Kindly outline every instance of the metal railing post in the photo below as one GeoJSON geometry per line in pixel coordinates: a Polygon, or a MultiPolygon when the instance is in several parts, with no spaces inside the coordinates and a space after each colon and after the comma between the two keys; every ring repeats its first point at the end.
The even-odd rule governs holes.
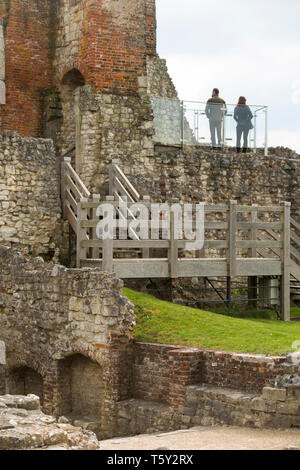
{"type": "Polygon", "coordinates": [[[226,131],[226,120],[225,122],[226,117],[225,108],[223,108],[223,117],[222,134],[222,146],[224,149],[225,145],[226,131]]]}
{"type": "Polygon", "coordinates": [[[257,149],[257,112],[255,112],[254,115],[254,153],[256,153],[257,149]]]}
{"type": "Polygon", "coordinates": [[[290,321],[290,280],[291,270],[290,265],[291,261],[290,254],[290,220],[291,202],[282,202],[283,209],[281,219],[282,224],[281,233],[281,240],[283,245],[281,249],[282,274],[281,279],[281,291],[282,319],[285,321],[290,321]]]}
{"type": "Polygon", "coordinates": [[[183,150],[184,144],[184,101],[182,101],[180,102],[181,116],[181,147],[183,150]]]}

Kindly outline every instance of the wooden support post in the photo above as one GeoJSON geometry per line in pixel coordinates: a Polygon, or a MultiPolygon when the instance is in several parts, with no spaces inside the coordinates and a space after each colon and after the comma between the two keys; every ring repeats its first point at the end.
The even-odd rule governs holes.
{"type": "MultiPolygon", "coordinates": [[[[256,210],[252,212],[251,213],[251,223],[253,224],[257,223],[258,219],[258,211],[256,210]]],[[[257,241],[257,230],[256,228],[252,228],[250,231],[250,240],[255,241],[257,241]]],[[[250,248],[249,251],[249,257],[256,258],[257,258],[257,248],[250,248]]],[[[258,205],[256,204],[251,205],[258,208],[258,205]]]]}
{"type": "Polygon", "coordinates": [[[112,273],[113,269],[113,239],[104,239],[103,241],[102,262],[102,270],[107,272],[112,273]]]}
{"type": "Polygon", "coordinates": [[[118,164],[118,161],[114,159],[111,163],[109,167],[109,196],[114,196],[114,181],[115,175],[114,166],[118,164]]]}
{"type": "MultiPolygon", "coordinates": [[[[111,273],[113,272],[113,238],[109,239],[105,239],[103,240],[102,259],[102,270],[111,273]]],[[[114,196],[108,196],[105,198],[107,202],[114,202],[115,200],[114,196]]]]}
{"type": "Polygon", "coordinates": [[[226,301],[227,303],[228,313],[231,313],[231,304],[232,296],[231,298],[232,293],[231,292],[231,277],[228,276],[227,278],[226,287],[226,301]]]}
{"type": "Polygon", "coordinates": [[[291,203],[285,202],[281,205],[283,205],[282,219],[281,239],[283,243],[283,246],[281,250],[282,272],[281,283],[281,294],[282,298],[281,300],[282,310],[281,314],[284,321],[290,321],[290,277],[291,273],[290,244],[290,217],[291,203]]]}
{"type": "MultiPolygon", "coordinates": [[[[95,259],[99,259],[99,248],[93,247],[92,250],[92,258],[95,259]]],[[[92,197],[94,203],[96,203],[100,204],[100,202],[101,196],[98,194],[93,194],[92,197]]],[[[97,240],[96,231],[96,227],[93,227],[91,231],[91,240],[97,240]]],[[[97,207],[91,209],[91,219],[94,220],[97,218],[96,215],[97,207]]]]}
{"type": "Polygon", "coordinates": [[[236,269],[237,255],[236,251],[237,229],[237,210],[236,212],[237,201],[230,200],[230,205],[229,213],[228,242],[228,255],[227,259],[228,263],[228,274],[231,278],[236,276],[236,269]]]}
{"type": "MultiPolygon", "coordinates": [[[[248,277],[248,306],[255,309],[257,308],[257,287],[258,279],[256,276],[248,277]]],[[[249,239],[252,241],[257,241],[257,229],[252,227],[249,231],[249,239]]],[[[257,210],[250,212],[251,222],[253,224],[257,223],[258,219],[258,211],[257,210]]],[[[253,247],[254,248],[249,248],[248,254],[249,258],[257,258],[257,248],[253,247]]],[[[258,204],[251,205],[258,208],[258,204]]]]}
{"type": "Polygon", "coordinates": [[[255,276],[249,276],[248,279],[248,306],[255,309],[257,308],[257,286],[258,278],[255,276]]]}
{"type": "Polygon", "coordinates": [[[81,245],[81,241],[86,239],[86,229],[82,229],[81,227],[81,223],[83,220],[87,220],[87,209],[82,209],[82,204],[88,202],[88,198],[82,198],[78,204],[77,207],[78,211],[77,218],[77,241],[76,260],[76,264],[77,268],[81,268],[81,260],[86,258],[87,250],[86,248],[82,248],[81,245]]]}
{"type": "MultiPolygon", "coordinates": [[[[150,248],[143,248],[142,251],[142,257],[147,259],[150,258],[150,248]]],[[[147,203],[145,204],[150,204],[150,196],[143,196],[143,202],[147,203]]],[[[148,220],[150,224],[150,213],[149,211],[149,215],[148,220]]],[[[150,233],[150,227],[149,225],[148,236],[150,233]]]]}
{"type": "Polygon", "coordinates": [[[71,163],[71,159],[67,157],[65,157],[61,162],[61,204],[63,216],[64,219],[66,217],[65,202],[65,190],[66,192],[65,185],[66,165],[68,163],[72,164],[71,163]]]}
{"type": "Polygon", "coordinates": [[[171,279],[178,278],[178,244],[176,239],[175,238],[175,215],[173,211],[171,211],[170,216],[170,226],[169,257],[170,275],[171,279]]]}

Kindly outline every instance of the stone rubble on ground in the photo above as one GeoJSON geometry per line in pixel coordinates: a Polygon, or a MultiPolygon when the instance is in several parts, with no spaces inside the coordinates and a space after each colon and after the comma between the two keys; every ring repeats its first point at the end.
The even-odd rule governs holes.
{"type": "Polygon", "coordinates": [[[22,450],[26,449],[47,450],[100,450],[100,445],[95,434],[89,431],[84,431],[79,427],[75,427],[67,423],[67,420],[61,418],[57,421],[54,417],[45,415],[40,409],[40,399],[36,396],[31,394],[26,396],[16,395],[8,395],[0,396],[0,450],[22,450]]]}

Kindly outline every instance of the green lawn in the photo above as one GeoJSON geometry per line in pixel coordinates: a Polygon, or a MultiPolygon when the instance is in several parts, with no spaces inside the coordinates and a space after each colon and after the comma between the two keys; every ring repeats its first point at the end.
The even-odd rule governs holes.
{"type": "MultiPolygon", "coordinates": [[[[268,319],[246,318],[236,318],[187,307],[159,300],[153,296],[141,293],[125,288],[124,293],[136,307],[137,323],[133,333],[136,341],[159,343],[200,347],[228,351],[251,353],[260,353],[270,355],[282,354],[292,351],[293,342],[300,339],[300,322],[289,323],[268,319]]],[[[300,309],[293,310],[292,316],[299,315],[300,309]]]]}

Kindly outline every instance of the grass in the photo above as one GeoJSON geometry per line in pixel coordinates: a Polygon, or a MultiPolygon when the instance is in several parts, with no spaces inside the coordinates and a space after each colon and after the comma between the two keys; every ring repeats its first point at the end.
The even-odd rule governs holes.
{"type": "MultiPolygon", "coordinates": [[[[277,320],[277,314],[275,310],[266,310],[268,309],[260,310],[250,309],[247,307],[233,305],[231,310],[230,315],[236,318],[260,319],[277,320]]],[[[214,313],[229,315],[223,303],[221,305],[213,307],[211,311],[214,313]]],[[[300,307],[292,307],[290,311],[291,311],[291,318],[295,318],[300,317],[300,307]]]]}
{"type": "MultiPolygon", "coordinates": [[[[135,306],[137,321],[134,331],[134,337],[136,341],[199,347],[227,351],[273,355],[280,355],[292,351],[292,345],[294,341],[300,340],[300,322],[288,323],[266,318],[262,319],[252,318],[236,318],[183,306],[160,300],[150,295],[138,292],[125,288],[124,293],[135,306]]],[[[299,307],[292,314],[300,315],[299,307]]]]}

